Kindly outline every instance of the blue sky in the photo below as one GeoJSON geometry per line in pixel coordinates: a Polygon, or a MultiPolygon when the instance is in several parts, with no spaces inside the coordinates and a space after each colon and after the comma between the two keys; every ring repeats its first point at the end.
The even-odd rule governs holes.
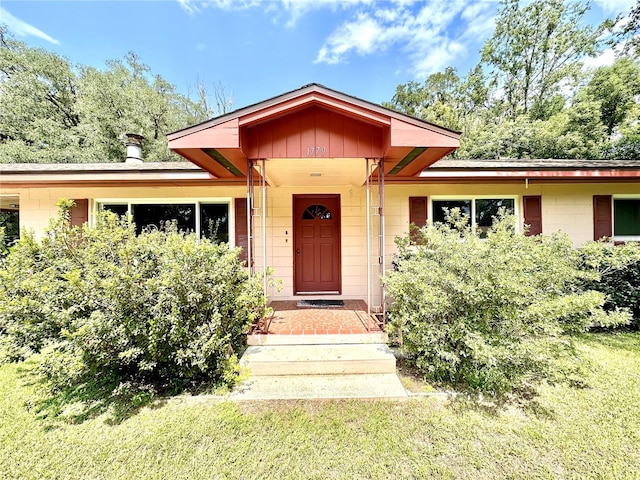
{"type": "MultiPolygon", "coordinates": [[[[200,81],[211,90],[219,84],[233,101],[233,108],[239,108],[314,82],[375,102],[390,100],[397,85],[411,80],[422,81],[430,74],[452,64],[461,75],[478,62],[478,51],[493,29],[493,20],[498,4],[497,0],[386,0],[224,0],[56,1],[0,0],[0,22],[7,24],[16,37],[32,46],[42,47],[64,56],[73,62],[102,68],[108,59],[121,59],[130,51],[135,52],[151,69],[186,93],[200,81]]],[[[636,0],[594,0],[588,21],[595,24],[609,17],[629,12],[636,0]]],[[[598,62],[607,62],[606,55],[598,62]]]]}

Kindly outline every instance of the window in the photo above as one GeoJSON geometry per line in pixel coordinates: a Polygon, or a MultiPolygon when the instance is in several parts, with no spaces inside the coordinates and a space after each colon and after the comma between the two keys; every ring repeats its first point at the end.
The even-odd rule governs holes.
{"type": "Polygon", "coordinates": [[[200,204],[200,236],[219,242],[225,243],[229,242],[229,219],[228,217],[229,209],[227,204],[200,204]]]}
{"type": "Polygon", "coordinates": [[[433,214],[433,219],[434,223],[445,223],[446,221],[447,212],[455,208],[459,209],[461,213],[469,217],[470,222],[472,217],[471,212],[471,208],[472,200],[435,200],[432,202],[433,214]]]}
{"type": "Polygon", "coordinates": [[[168,202],[162,203],[140,202],[114,202],[106,201],[99,203],[100,208],[114,213],[121,216],[130,213],[136,226],[136,233],[140,233],[145,230],[162,230],[171,222],[175,222],[179,231],[190,233],[195,232],[200,238],[208,238],[217,242],[229,242],[229,203],[199,202],[168,202]]]}
{"type": "Polygon", "coordinates": [[[493,218],[497,216],[500,209],[504,207],[508,214],[515,214],[515,200],[512,198],[477,198],[472,199],[432,200],[432,216],[434,223],[446,223],[446,212],[456,208],[460,209],[461,213],[469,217],[469,222],[472,227],[480,229],[484,236],[492,224],[493,218]]]}
{"type": "Polygon", "coordinates": [[[134,204],[132,207],[132,214],[133,220],[136,225],[136,233],[139,234],[143,231],[152,230],[163,230],[171,222],[175,222],[179,231],[190,233],[195,232],[195,204],[134,204]]]}
{"type": "Polygon", "coordinates": [[[128,214],[129,208],[128,204],[106,204],[106,203],[101,205],[102,209],[106,211],[109,211],[119,216],[123,216],[128,214]]]}
{"type": "Polygon", "coordinates": [[[504,208],[507,214],[514,214],[514,199],[477,199],[475,202],[475,226],[479,228],[484,234],[488,231],[492,224],[494,219],[499,213],[500,209],[504,208]]]}
{"type": "Polygon", "coordinates": [[[613,221],[613,225],[614,239],[620,241],[640,241],[640,198],[614,198],[613,203],[614,216],[613,221]]]}
{"type": "Polygon", "coordinates": [[[315,219],[326,220],[330,220],[332,217],[331,211],[325,206],[320,204],[315,204],[310,206],[303,212],[302,219],[305,220],[311,220],[315,219]]]}

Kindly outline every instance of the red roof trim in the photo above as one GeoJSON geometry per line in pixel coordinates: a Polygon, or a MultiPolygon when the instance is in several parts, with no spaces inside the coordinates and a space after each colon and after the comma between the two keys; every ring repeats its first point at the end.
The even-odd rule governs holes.
{"type": "Polygon", "coordinates": [[[516,179],[549,178],[624,178],[640,178],[640,169],[635,170],[601,169],[549,170],[526,170],[522,171],[512,170],[446,170],[440,171],[433,169],[426,169],[416,178],[432,179],[443,178],[441,179],[472,178],[512,178],[516,179]]]}
{"type": "Polygon", "coordinates": [[[182,137],[217,125],[233,119],[240,119],[241,124],[244,125],[257,115],[259,118],[260,112],[271,111],[267,116],[276,114],[282,104],[288,104],[289,112],[298,99],[302,99],[301,105],[308,104],[313,101],[327,105],[331,105],[343,112],[347,112],[353,109],[351,113],[362,117],[369,117],[373,121],[388,125],[392,117],[438,133],[458,139],[460,132],[391,110],[381,106],[328,88],[314,83],[286,93],[203,122],[168,134],[167,139],[171,141],[182,137]],[[345,110],[346,105],[349,109],[345,110]]]}

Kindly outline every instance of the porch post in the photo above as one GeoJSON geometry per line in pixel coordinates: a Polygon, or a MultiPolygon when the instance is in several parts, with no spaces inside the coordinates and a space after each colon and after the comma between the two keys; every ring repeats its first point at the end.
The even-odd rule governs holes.
{"type": "Polygon", "coordinates": [[[371,304],[373,297],[372,264],[374,257],[377,264],[377,271],[380,302],[373,310],[381,325],[385,324],[386,319],[385,296],[385,288],[382,278],[386,270],[386,260],[384,204],[384,159],[366,159],[366,202],[367,268],[367,312],[370,316],[372,311],[371,304]],[[377,217],[377,241],[376,250],[374,255],[371,237],[373,228],[372,223],[372,217],[377,217]],[[372,178],[375,170],[376,174],[376,188],[377,200],[375,205],[372,204],[372,178]]]}
{"type": "Polygon", "coordinates": [[[255,263],[256,259],[255,232],[255,216],[260,217],[260,222],[262,249],[261,247],[263,282],[263,287],[266,295],[267,287],[267,264],[266,223],[267,207],[266,158],[256,160],[248,159],[247,164],[247,214],[248,234],[249,238],[248,245],[248,260],[250,267],[250,273],[255,275],[256,267],[255,263]],[[258,195],[259,205],[257,209],[255,206],[256,174],[259,175],[258,181],[260,190],[258,195]],[[259,172],[257,174],[254,168],[258,168],[259,172]]]}
{"type": "Polygon", "coordinates": [[[266,220],[267,212],[267,204],[266,159],[262,158],[260,161],[261,175],[261,207],[262,211],[261,214],[262,246],[263,268],[263,288],[266,296],[267,292],[267,237],[266,228],[267,224],[266,220]]]}
{"type": "Polygon", "coordinates": [[[255,273],[254,264],[254,245],[253,212],[254,177],[253,161],[251,159],[247,159],[247,220],[247,232],[248,236],[247,249],[247,262],[249,267],[249,271],[252,276],[255,273]]]}
{"type": "Polygon", "coordinates": [[[366,200],[366,252],[367,258],[366,262],[367,266],[367,314],[371,316],[371,302],[372,298],[371,289],[372,289],[371,282],[371,244],[370,237],[371,233],[370,188],[370,162],[368,158],[365,159],[366,179],[366,194],[365,192],[366,200]]]}
{"type": "Polygon", "coordinates": [[[380,275],[380,313],[382,317],[383,326],[386,322],[385,286],[384,284],[383,277],[386,271],[385,223],[384,208],[385,193],[384,174],[384,159],[382,158],[377,161],[378,182],[379,210],[379,233],[380,275]]]}

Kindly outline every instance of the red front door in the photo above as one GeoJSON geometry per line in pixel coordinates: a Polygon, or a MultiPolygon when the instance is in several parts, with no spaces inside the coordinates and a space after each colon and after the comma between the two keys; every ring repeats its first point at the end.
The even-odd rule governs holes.
{"type": "Polygon", "coordinates": [[[293,195],[294,261],[294,288],[296,294],[329,293],[341,294],[341,270],[340,221],[340,196],[336,194],[326,194],[322,195],[293,195]]]}

